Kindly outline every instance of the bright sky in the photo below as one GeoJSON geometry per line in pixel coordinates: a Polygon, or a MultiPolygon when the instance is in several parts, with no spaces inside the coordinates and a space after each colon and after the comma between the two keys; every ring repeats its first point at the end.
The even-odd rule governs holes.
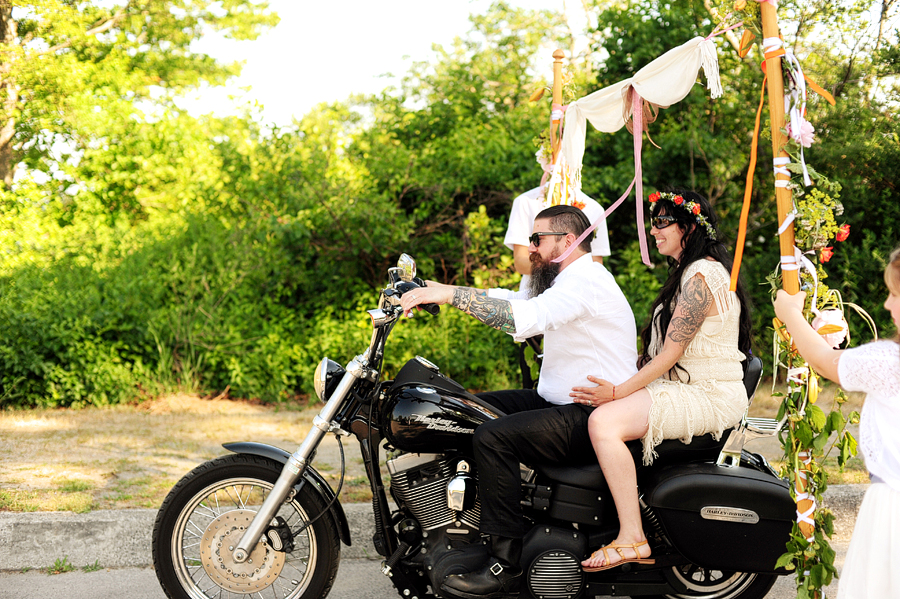
{"type": "MultiPolygon", "coordinates": [[[[196,112],[232,113],[230,94],[244,101],[256,101],[264,106],[264,119],[279,125],[289,124],[294,116],[299,118],[320,102],[344,100],[353,92],[375,93],[398,81],[414,61],[431,59],[431,44],[450,45],[456,36],[463,37],[470,29],[469,14],[483,14],[491,4],[489,0],[326,0],[320,3],[307,0],[269,0],[281,19],[280,24],[253,42],[239,42],[208,36],[193,47],[223,61],[246,60],[241,77],[224,88],[205,89],[184,105],[196,112]],[[246,86],[253,88],[250,92],[241,91],[246,86]],[[383,77],[388,72],[396,78],[383,77]]],[[[533,9],[540,8],[571,11],[573,31],[581,32],[585,16],[579,0],[510,0],[510,5],[533,9]]],[[[547,72],[550,79],[552,58],[548,55],[547,72]]]]}

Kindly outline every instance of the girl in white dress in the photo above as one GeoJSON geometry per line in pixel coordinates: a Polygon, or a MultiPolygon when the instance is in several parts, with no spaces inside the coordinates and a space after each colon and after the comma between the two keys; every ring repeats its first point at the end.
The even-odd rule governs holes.
{"type": "MultiPolygon", "coordinates": [[[[805,296],[802,292],[792,296],[779,290],[775,302],[776,314],[786,326],[799,352],[816,371],[848,391],[864,391],[866,397],[860,420],[859,445],[872,481],[860,509],[843,569],[840,573],[838,599],[850,599],[900,597],[900,346],[897,339],[877,341],[847,350],[834,350],[806,321],[802,314],[805,296]]],[[[889,293],[884,306],[891,314],[895,326],[900,330],[900,247],[891,254],[884,276],[889,293]]]]}
{"type": "Polygon", "coordinates": [[[643,439],[643,463],[652,463],[657,445],[664,439],[680,439],[687,444],[694,435],[712,434],[717,438],[739,422],[748,404],[741,364],[750,348],[749,296],[741,282],[735,292],[729,292],[731,261],[723,244],[718,241],[715,216],[707,200],[694,192],[684,192],[651,194],[651,229],[658,251],[669,259],[670,274],[654,304],[651,321],[641,334],[643,349],[638,373],[620,386],[588,375],[597,387],[575,387],[571,394],[575,402],[598,406],[589,418],[589,430],[593,446],[616,505],[620,526],[618,537],[582,563],[586,571],[604,570],[626,563],[652,563],[651,550],[642,529],[633,458],[625,443],[635,439],[643,439]]]}

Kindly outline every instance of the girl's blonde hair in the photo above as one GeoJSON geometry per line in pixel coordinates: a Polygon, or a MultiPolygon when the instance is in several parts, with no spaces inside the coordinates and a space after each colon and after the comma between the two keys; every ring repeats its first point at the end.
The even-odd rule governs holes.
{"type": "Polygon", "coordinates": [[[889,260],[889,262],[884,271],[884,277],[885,283],[888,289],[893,295],[900,296],[900,246],[892,251],[889,260]]]}

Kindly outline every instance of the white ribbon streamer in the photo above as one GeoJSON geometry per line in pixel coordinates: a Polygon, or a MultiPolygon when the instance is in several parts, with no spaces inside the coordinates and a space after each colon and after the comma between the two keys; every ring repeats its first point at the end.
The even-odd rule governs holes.
{"type": "MultiPolygon", "coordinates": [[[[777,232],[779,236],[793,223],[797,214],[796,210],[793,210],[785,216],[785,219],[782,223],[777,232]]],[[[782,263],[784,263],[784,259],[782,259],[782,263]]]]}

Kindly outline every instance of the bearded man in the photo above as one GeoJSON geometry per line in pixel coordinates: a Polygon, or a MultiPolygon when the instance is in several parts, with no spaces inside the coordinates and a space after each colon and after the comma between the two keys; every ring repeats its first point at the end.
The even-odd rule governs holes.
{"type": "Polygon", "coordinates": [[[600,371],[598,377],[619,385],[637,372],[636,329],[634,317],[626,298],[607,269],[591,259],[588,237],[567,257],[559,263],[552,261],[562,255],[591,224],[580,209],[562,205],[545,209],[536,216],[529,246],[532,275],[528,288],[515,292],[499,289],[481,290],[427,282],[427,287],[405,294],[400,303],[409,316],[416,305],[428,303],[450,304],[490,326],[513,336],[517,341],[540,334],[544,335],[544,354],[537,388],[483,393],[478,396],[506,414],[477,427],[473,442],[481,502],[481,532],[491,536],[490,556],[484,566],[472,572],[447,576],[440,589],[446,594],[464,599],[490,599],[517,592],[525,575],[519,565],[526,527],[520,502],[521,498],[520,462],[529,465],[548,462],[589,461],[594,455],[587,429],[587,421],[593,406],[572,403],[571,388],[596,384],[583,373],[600,371]]]}

